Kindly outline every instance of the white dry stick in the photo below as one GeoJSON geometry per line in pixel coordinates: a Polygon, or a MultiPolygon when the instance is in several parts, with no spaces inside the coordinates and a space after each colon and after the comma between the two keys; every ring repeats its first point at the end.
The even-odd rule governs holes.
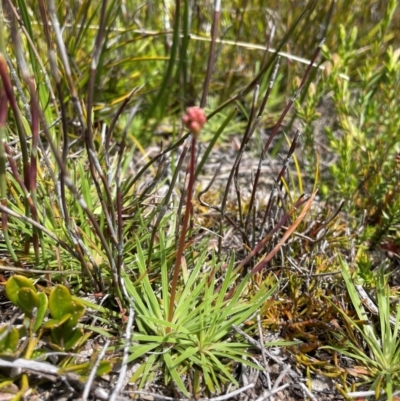
{"type": "Polygon", "coordinates": [[[251,383],[239,389],[231,392],[227,394],[218,397],[212,398],[207,398],[199,399],[199,401],[223,401],[228,400],[236,396],[241,393],[246,391],[254,387],[254,383],[251,383]]]}
{"type": "Polygon", "coordinates": [[[236,332],[240,334],[251,344],[257,348],[258,348],[261,352],[262,348],[260,344],[257,340],[255,340],[250,336],[242,330],[237,326],[233,324],[232,327],[236,332]]]}
{"type": "MultiPolygon", "coordinates": [[[[255,340],[237,326],[236,325],[232,325],[232,327],[236,332],[240,334],[251,344],[257,348],[261,351],[263,347],[260,344],[257,340],[255,340]]],[[[264,348],[264,352],[266,353],[268,357],[278,364],[283,365],[283,361],[279,359],[269,352],[264,348]]]]}
{"type": "MultiPolygon", "coordinates": [[[[379,309],[371,299],[367,293],[362,286],[362,285],[358,284],[354,284],[355,287],[360,297],[362,303],[371,313],[375,315],[379,315],[379,309]]],[[[394,316],[390,315],[389,317],[389,321],[392,326],[395,327],[396,323],[396,319],[394,316]]],[[[400,326],[397,335],[400,336],[400,326]]]]}
{"type": "Polygon", "coordinates": [[[109,401],[116,401],[118,395],[122,388],[126,373],[127,369],[129,350],[131,344],[132,332],[132,328],[134,317],[134,312],[133,308],[129,308],[129,316],[126,329],[125,342],[124,353],[122,362],[119,376],[116,384],[110,396],[109,401]]]}
{"type": "MultiPolygon", "coordinates": [[[[219,39],[217,38],[215,42],[222,45],[239,47],[244,48],[250,50],[256,50],[265,51],[265,45],[239,41],[219,39]]],[[[282,51],[277,54],[289,60],[308,65],[310,62],[310,60],[288,53],[282,51]]],[[[130,32],[144,35],[148,36],[153,35],[159,35],[161,31],[149,30],[141,30],[139,29],[130,31],[130,32]]],[[[211,41],[211,37],[205,37],[190,33],[188,38],[193,41],[204,41],[208,42],[211,41]]],[[[123,28],[110,28],[110,31],[127,33],[127,29],[123,28]]],[[[343,79],[349,81],[350,77],[347,75],[342,73],[338,75],[343,79]]],[[[100,26],[94,25],[89,25],[88,29],[94,30],[98,30],[100,26]]],[[[325,70],[325,65],[314,64],[313,67],[317,67],[321,70],[325,70]]],[[[276,54],[277,50],[273,48],[267,48],[268,52],[276,54]]],[[[163,33],[170,36],[171,31],[167,31],[163,33]]],[[[71,24],[68,23],[63,25],[70,28],[71,24]]],[[[32,21],[32,24],[39,24],[35,21],[32,21]]],[[[76,27],[80,28],[80,24],[76,24],[76,27]]],[[[183,37],[182,33],[179,37],[183,37]]]]}
{"type": "MultiPolygon", "coordinates": [[[[224,395],[213,398],[201,398],[196,401],[223,401],[228,400],[236,396],[241,393],[253,388],[255,385],[254,383],[250,383],[250,384],[224,395]]],[[[129,393],[152,397],[155,399],[166,401],[190,401],[189,399],[183,398],[177,398],[165,396],[158,394],[151,393],[143,391],[133,391],[129,393]]]]}
{"type": "MultiPolygon", "coordinates": [[[[64,379],[67,385],[67,380],[70,378],[68,373],[67,375],[59,373],[59,368],[55,366],[48,363],[42,362],[23,359],[19,358],[12,360],[7,360],[0,358],[0,367],[13,368],[17,368],[27,370],[39,374],[52,375],[64,379]]],[[[101,388],[96,388],[92,391],[96,398],[98,398],[103,401],[107,401],[111,400],[110,395],[107,391],[101,388]]],[[[114,401],[129,401],[127,398],[118,396],[114,401]]]]}
{"type": "MultiPolygon", "coordinates": [[[[263,333],[262,329],[261,322],[260,314],[258,312],[257,316],[257,320],[259,335],[260,341],[259,341],[261,348],[261,353],[264,366],[264,372],[267,378],[268,390],[270,391],[272,387],[271,385],[271,381],[268,369],[268,364],[266,356],[266,354],[264,346],[263,333]]],[[[269,399],[269,401],[274,401],[274,397],[272,395],[269,399]]]]}
{"type": "Polygon", "coordinates": [[[31,371],[44,374],[60,376],[58,375],[59,368],[48,363],[35,361],[34,360],[30,360],[19,358],[12,360],[6,360],[0,358],[0,367],[15,368],[25,369],[31,371]]]}
{"type": "Polygon", "coordinates": [[[317,399],[310,391],[304,383],[299,383],[299,384],[303,390],[311,400],[312,401],[317,401],[317,399]]]}
{"type": "Polygon", "coordinates": [[[92,368],[84,389],[82,396],[82,401],[86,401],[90,392],[92,384],[101,361],[103,359],[108,347],[111,341],[107,339],[107,340],[98,356],[97,357],[95,362],[92,368]]]}
{"type": "Polygon", "coordinates": [[[347,393],[347,397],[352,398],[359,398],[370,397],[375,395],[375,391],[371,391],[373,390],[369,391],[363,391],[351,392],[347,393]]]}
{"type": "Polygon", "coordinates": [[[179,398],[164,396],[159,394],[147,392],[146,391],[134,390],[135,391],[130,391],[126,393],[132,394],[141,395],[146,397],[146,399],[154,399],[162,401],[190,401],[189,399],[185,398],[179,398]]]}
{"type": "Polygon", "coordinates": [[[274,384],[273,389],[274,391],[283,379],[287,373],[291,368],[291,365],[289,364],[287,365],[286,365],[276,380],[277,381],[274,384]]]}
{"type": "Polygon", "coordinates": [[[263,393],[264,394],[255,400],[257,401],[263,401],[267,400],[270,396],[280,391],[281,391],[289,386],[289,383],[287,383],[277,388],[270,391],[266,391],[263,393]]]}
{"type": "MultiPolygon", "coordinates": [[[[109,401],[110,397],[109,393],[104,389],[99,387],[95,389],[93,393],[95,397],[103,401],[109,401]]],[[[119,396],[117,396],[116,401],[131,401],[131,399],[125,397],[119,396]]]]}

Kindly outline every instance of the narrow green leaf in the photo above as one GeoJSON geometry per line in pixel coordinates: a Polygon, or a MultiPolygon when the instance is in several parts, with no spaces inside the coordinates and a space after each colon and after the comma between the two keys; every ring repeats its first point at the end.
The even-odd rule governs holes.
{"type": "Polygon", "coordinates": [[[175,383],[187,398],[191,395],[190,394],[186,388],[181,378],[178,373],[174,367],[174,363],[169,353],[165,353],[164,355],[163,353],[163,358],[167,366],[169,372],[173,379],[175,383]]]}
{"type": "Polygon", "coordinates": [[[177,367],[183,362],[187,360],[191,359],[192,356],[197,354],[199,350],[199,347],[197,346],[193,347],[189,347],[174,360],[175,365],[173,366],[177,367]]]}
{"type": "MultiPolygon", "coordinates": [[[[223,373],[228,380],[236,386],[238,386],[238,383],[231,373],[229,371],[221,362],[213,352],[207,352],[207,356],[213,361],[213,363],[216,367],[218,369],[223,373]]],[[[231,354],[227,357],[230,359],[231,354]]],[[[240,359],[242,358],[237,358],[240,359]]]]}
{"type": "Polygon", "coordinates": [[[149,309],[152,313],[154,317],[162,319],[163,315],[157,299],[148,277],[145,259],[143,253],[143,251],[139,239],[136,240],[137,250],[137,259],[139,270],[141,274],[145,274],[145,277],[142,279],[141,284],[144,290],[142,294],[141,294],[145,299],[147,301],[147,305],[149,309]]]}
{"type": "Polygon", "coordinates": [[[129,349],[131,353],[129,357],[128,358],[128,363],[134,361],[140,357],[153,350],[160,346],[160,343],[150,343],[152,344],[136,345],[135,345],[129,349]]]}
{"type": "Polygon", "coordinates": [[[150,372],[154,370],[155,366],[154,366],[158,356],[155,354],[151,354],[148,358],[144,366],[143,374],[139,385],[139,388],[143,388],[146,384],[149,379],[150,381],[150,372]]]}

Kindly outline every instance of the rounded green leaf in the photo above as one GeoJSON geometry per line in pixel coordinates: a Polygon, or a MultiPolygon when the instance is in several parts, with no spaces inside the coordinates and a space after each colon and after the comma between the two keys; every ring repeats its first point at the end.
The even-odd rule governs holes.
{"type": "Polygon", "coordinates": [[[18,294],[19,306],[24,312],[28,317],[31,317],[33,309],[39,307],[39,297],[35,290],[30,289],[32,288],[24,287],[19,290],[18,294]]]}
{"type": "Polygon", "coordinates": [[[71,308],[72,298],[68,289],[64,286],[59,284],[51,291],[49,299],[49,308],[51,316],[55,319],[60,320],[65,314],[70,312],[71,308]]]}
{"type": "Polygon", "coordinates": [[[37,292],[31,280],[23,276],[19,275],[15,275],[10,278],[7,282],[5,287],[7,296],[12,303],[20,308],[21,306],[19,302],[19,297],[18,292],[23,288],[28,288],[35,292],[37,292]]]}

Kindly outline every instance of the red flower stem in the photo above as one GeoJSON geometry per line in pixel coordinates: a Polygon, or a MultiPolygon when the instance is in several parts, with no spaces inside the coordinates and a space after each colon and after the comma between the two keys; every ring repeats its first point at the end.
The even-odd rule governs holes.
{"type": "MultiPolygon", "coordinates": [[[[192,135],[191,156],[190,161],[190,165],[189,180],[187,192],[187,200],[183,223],[182,225],[178,248],[175,261],[173,278],[171,288],[168,316],[168,322],[172,322],[177,285],[184,248],[189,219],[192,213],[192,197],[194,184],[195,172],[195,162],[196,140],[196,135],[192,135]]],[[[169,333],[171,329],[167,326],[167,333],[169,333]]]]}

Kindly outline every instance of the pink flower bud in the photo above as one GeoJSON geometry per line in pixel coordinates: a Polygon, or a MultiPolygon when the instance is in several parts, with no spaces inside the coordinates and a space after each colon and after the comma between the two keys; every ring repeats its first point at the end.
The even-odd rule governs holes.
{"type": "Polygon", "coordinates": [[[182,121],[185,126],[193,133],[191,134],[197,135],[199,134],[207,119],[205,114],[204,109],[194,106],[195,107],[190,107],[186,110],[186,114],[182,117],[182,121]]]}

